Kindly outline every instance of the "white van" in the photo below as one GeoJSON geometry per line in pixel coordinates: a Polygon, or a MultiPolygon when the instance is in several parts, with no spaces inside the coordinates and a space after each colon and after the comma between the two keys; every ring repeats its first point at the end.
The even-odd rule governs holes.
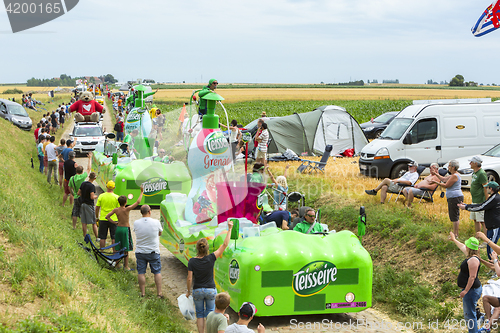
{"type": "Polygon", "coordinates": [[[444,165],[451,159],[469,155],[480,154],[500,142],[500,103],[466,103],[462,101],[454,104],[414,104],[407,107],[399,113],[381,135],[379,139],[374,140],[364,147],[360,154],[359,167],[362,174],[369,176],[381,178],[397,178],[407,170],[407,164],[410,160],[414,160],[423,165],[429,165],[434,162],[444,165]]]}

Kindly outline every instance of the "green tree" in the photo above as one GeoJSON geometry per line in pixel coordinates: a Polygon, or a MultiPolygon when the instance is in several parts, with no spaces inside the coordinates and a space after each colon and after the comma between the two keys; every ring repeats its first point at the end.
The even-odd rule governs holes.
{"type": "Polygon", "coordinates": [[[458,74],[456,76],[452,78],[449,84],[449,86],[464,86],[464,77],[462,75],[458,74]]]}
{"type": "Polygon", "coordinates": [[[119,81],[115,79],[113,75],[109,74],[108,74],[104,76],[104,82],[106,83],[110,83],[112,84],[117,82],[119,81]]]}

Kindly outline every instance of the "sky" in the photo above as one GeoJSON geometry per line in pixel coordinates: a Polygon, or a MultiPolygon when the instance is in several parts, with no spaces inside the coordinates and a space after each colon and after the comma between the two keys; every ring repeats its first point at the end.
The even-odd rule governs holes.
{"type": "Polygon", "coordinates": [[[466,80],[485,84],[500,83],[495,63],[500,53],[500,30],[478,38],[472,35],[471,28],[492,0],[371,0],[255,0],[251,1],[223,0],[206,1],[196,0],[81,0],[72,10],[54,20],[22,32],[12,33],[5,7],[0,7],[0,83],[22,83],[31,78],[52,78],[64,73],[73,77],[111,74],[121,82],[138,79],[153,79],[160,82],[176,82],[205,83],[212,77],[223,83],[335,83],[359,80],[381,80],[398,79],[400,83],[422,84],[431,79],[438,82],[451,79],[457,74],[463,75],[466,80]]]}

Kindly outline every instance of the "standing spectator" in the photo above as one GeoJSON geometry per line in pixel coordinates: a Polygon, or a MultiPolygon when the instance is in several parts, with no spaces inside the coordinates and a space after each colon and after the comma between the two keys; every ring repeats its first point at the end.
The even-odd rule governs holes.
{"type": "MultiPolygon", "coordinates": [[[[238,125],[237,120],[233,119],[229,125],[229,140],[231,147],[233,155],[233,159],[235,158],[236,154],[236,147],[241,135],[240,129],[236,126],[238,125]]],[[[225,124],[219,123],[222,127],[226,128],[225,124]]]]}
{"type": "MultiPolygon", "coordinates": [[[[110,220],[114,222],[109,222],[106,216],[111,211],[120,206],[118,202],[118,195],[113,193],[115,187],[115,183],[111,180],[106,183],[106,192],[100,195],[97,200],[95,212],[96,216],[96,220],[99,222],[98,232],[98,236],[100,239],[100,246],[101,248],[105,247],[108,231],[109,230],[111,241],[111,245],[115,243],[116,222],[119,220],[116,215],[112,213],[110,220]]],[[[123,247],[126,244],[122,244],[123,247]]]]}
{"type": "Polygon", "coordinates": [[[39,134],[41,130],[41,126],[42,128],[40,121],[38,124],[37,122],[37,127],[34,131],[35,142],[38,144],[38,140],[39,134]]]}
{"type": "Polygon", "coordinates": [[[123,141],[124,137],[124,124],[122,120],[120,119],[118,119],[115,125],[116,137],[116,141],[121,142],[123,141]]]}
{"type": "Polygon", "coordinates": [[[51,122],[52,134],[55,134],[58,127],[59,121],[59,115],[54,111],[53,110],[51,117],[50,115],[51,122]]]}
{"type": "Polygon", "coordinates": [[[266,123],[262,123],[261,128],[263,129],[262,130],[256,140],[258,141],[257,153],[256,158],[256,162],[263,163],[266,167],[267,165],[267,157],[266,159],[267,151],[267,144],[269,140],[269,135],[268,128],[266,123]]]}
{"type": "Polygon", "coordinates": [[[64,163],[65,160],[63,159],[62,152],[65,148],[66,147],[65,143],[66,141],[65,139],[61,139],[60,141],[60,145],[59,145],[55,148],[58,160],[58,165],[59,179],[61,180],[59,183],[61,189],[62,189],[63,183],[64,163]]]}
{"type": "Polygon", "coordinates": [[[133,246],[131,234],[130,230],[129,217],[129,212],[137,207],[142,199],[144,187],[141,184],[141,193],[135,203],[125,208],[127,201],[127,197],[123,196],[118,197],[118,200],[120,207],[114,209],[105,216],[108,222],[116,224],[115,238],[115,242],[120,244],[114,248],[118,251],[124,248],[127,255],[124,259],[124,270],[130,271],[128,257],[128,252],[133,250],[133,246]],[[117,222],[113,221],[111,218],[114,213],[117,218],[117,222]]]}
{"type": "Polygon", "coordinates": [[[63,103],[59,111],[59,121],[61,128],[64,128],[65,116],[66,109],[63,103]]]}
{"type": "Polygon", "coordinates": [[[87,170],[85,173],[83,166],[76,166],[76,174],[70,178],[69,183],[69,187],[71,194],[74,198],[73,208],[71,216],[72,214],[73,229],[76,229],[78,216],[80,218],[81,200],[79,200],[78,191],[81,185],[87,177],[87,175],[90,171],[91,167],[91,163],[92,153],[88,153],[88,161],[87,170]]]}
{"type": "Polygon", "coordinates": [[[43,144],[44,162],[44,170],[46,176],[48,172],[48,159],[46,151],[46,147],[50,142],[50,137],[51,137],[46,128],[44,132],[45,133],[44,135],[46,139],[46,140],[43,144]]]}
{"type": "MultiPolygon", "coordinates": [[[[62,206],[64,207],[66,201],[69,195],[70,200],[70,204],[73,205],[73,200],[74,198],[70,191],[69,184],[70,179],[77,173],[76,169],[78,166],[75,160],[76,153],[72,151],[68,154],[68,160],[64,161],[63,167],[64,169],[64,192],[62,206]]],[[[62,175],[61,177],[61,181],[63,179],[62,175]]]]}
{"type": "Polygon", "coordinates": [[[484,211],[484,222],[487,232],[486,234],[489,240],[487,246],[487,250],[488,258],[491,259],[491,254],[492,250],[489,244],[491,240],[496,245],[500,237],[500,195],[498,194],[499,188],[499,184],[493,181],[486,184],[485,187],[489,196],[487,200],[482,203],[476,204],[467,204],[459,203],[457,207],[473,212],[484,211]]]}
{"type": "Polygon", "coordinates": [[[56,147],[54,143],[55,141],[55,136],[51,136],[50,139],[50,143],[46,146],[45,150],[46,156],[47,154],[48,166],[49,170],[48,171],[47,181],[50,185],[51,181],[51,177],[53,171],[54,173],[54,179],[55,185],[58,185],[57,172],[58,174],[57,154],[55,149],[56,147]]]}
{"type": "Polygon", "coordinates": [[[284,174],[283,176],[279,176],[275,179],[273,175],[268,167],[266,169],[271,178],[273,182],[273,188],[274,209],[283,211],[287,209],[287,195],[288,189],[287,178],[287,174],[290,164],[287,164],[285,168],[284,174]]]}
{"type": "MultiPolygon", "coordinates": [[[[72,147],[74,147],[75,144],[76,143],[71,140],[66,140],[66,148],[62,151],[61,155],[62,153],[63,158],[65,161],[69,159],[69,153],[74,151],[73,150],[72,147]]],[[[76,138],[75,136],[75,140],[76,142],[76,138]]]]}
{"type": "Polygon", "coordinates": [[[151,208],[147,205],[142,205],[141,210],[142,218],[134,222],[133,230],[136,235],[136,256],[138,276],[138,281],[142,297],[145,297],[145,288],[146,282],[145,275],[148,263],[153,274],[156,287],[157,295],[159,298],[163,298],[162,294],[161,285],[162,280],[161,273],[161,266],[159,242],[159,237],[162,233],[162,227],[159,221],[151,218],[151,208]]]}
{"type": "Polygon", "coordinates": [[[463,299],[463,308],[464,316],[469,333],[473,333],[478,332],[476,313],[477,302],[481,296],[482,292],[482,286],[478,276],[479,269],[481,264],[479,256],[479,242],[475,237],[471,237],[463,244],[457,240],[454,233],[450,232],[449,239],[454,242],[457,246],[467,257],[460,266],[460,271],[457,280],[457,284],[462,290],[459,296],[463,299]]]}
{"type": "Polygon", "coordinates": [[[225,313],[225,309],[226,310],[230,303],[230,296],[227,292],[223,292],[216,295],[215,300],[215,310],[208,314],[206,324],[206,333],[217,333],[224,332],[228,325],[229,315],[225,313]]]}
{"type": "MultiPolygon", "coordinates": [[[[473,169],[472,179],[470,187],[470,191],[472,199],[472,204],[478,204],[484,202],[488,196],[487,193],[487,187],[485,186],[488,182],[488,178],[486,172],[481,168],[482,164],[482,160],[480,156],[474,156],[469,160],[472,171],[473,169]]],[[[471,211],[470,217],[474,222],[476,232],[482,231],[484,226],[485,226],[484,211],[471,211]]]]}
{"type": "Polygon", "coordinates": [[[162,140],[162,136],[163,128],[165,124],[165,116],[162,114],[160,109],[158,108],[156,111],[157,133],[158,131],[160,140],[162,140]]]}
{"type": "Polygon", "coordinates": [[[39,169],[40,173],[43,173],[44,169],[44,159],[43,144],[45,143],[46,139],[44,135],[39,137],[39,142],[37,147],[38,153],[38,157],[40,165],[39,164],[39,169]]]}
{"type": "Polygon", "coordinates": [[[81,186],[77,193],[78,196],[81,196],[80,217],[81,217],[82,229],[84,237],[87,233],[87,225],[91,223],[94,234],[96,238],[96,242],[100,242],[98,235],[98,231],[96,223],[94,205],[94,200],[97,199],[97,195],[95,193],[95,187],[92,182],[97,178],[95,172],[91,172],[89,175],[89,180],[82,182],[81,186]]]}
{"type": "MultiPolygon", "coordinates": [[[[227,333],[254,333],[254,331],[248,328],[248,324],[250,323],[257,311],[256,307],[250,302],[244,302],[240,308],[240,310],[238,313],[239,318],[238,322],[229,325],[225,331],[227,333]]],[[[260,322],[257,328],[257,333],[265,333],[265,328],[260,322]]]]}
{"type": "Polygon", "coordinates": [[[122,113],[123,111],[122,104],[122,100],[120,99],[119,98],[117,102],[118,106],[118,112],[122,113]]]}
{"type": "Polygon", "coordinates": [[[431,170],[431,173],[439,178],[440,182],[435,182],[441,186],[446,188],[446,194],[448,205],[449,218],[453,225],[453,231],[456,238],[458,238],[460,210],[458,204],[462,203],[464,198],[461,189],[461,178],[459,172],[458,174],[459,162],[456,160],[450,160],[448,164],[448,170],[451,175],[442,177],[436,170],[431,170]]]}
{"type": "Polygon", "coordinates": [[[197,256],[190,259],[188,263],[187,290],[186,298],[191,295],[191,286],[193,289],[193,298],[195,303],[198,333],[205,333],[205,326],[207,315],[215,309],[215,299],[217,292],[215,285],[213,273],[214,273],[214,266],[216,259],[222,255],[229,243],[230,236],[233,225],[232,221],[228,221],[228,230],[223,243],[215,252],[209,254],[209,246],[206,238],[202,238],[196,243],[197,256]],[[193,283],[193,276],[194,278],[194,286],[193,283]]]}
{"type": "Polygon", "coordinates": [[[262,130],[262,125],[264,122],[264,120],[260,119],[259,119],[257,123],[257,129],[256,133],[254,137],[254,156],[256,156],[257,152],[258,145],[259,143],[257,140],[257,139],[260,135],[263,129],[262,130]]]}

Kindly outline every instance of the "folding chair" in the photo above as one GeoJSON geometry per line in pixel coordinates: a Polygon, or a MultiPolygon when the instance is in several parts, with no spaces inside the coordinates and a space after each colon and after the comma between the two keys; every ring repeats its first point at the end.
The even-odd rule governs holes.
{"type": "MultiPolygon", "coordinates": [[[[398,187],[399,185],[398,192],[393,191],[389,191],[386,193],[391,193],[391,195],[389,199],[389,203],[392,198],[393,193],[394,194],[397,194],[395,202],[397,202],[398,199],[402,192],[404,188],[414,186],[415,183],[411,184],[412,185],[407,185],[399,183],[397,183],[398,187]]],[[[423,166],[418,166],[417,169],[418,176],[417,180],[419,179],[421,174],[425,169],[427,167],[423,166]]]]}
{"type": "Polygon", "coordinates": [[[113,269],[120,260],[128,255],[127,253],[126,255],[124,249],[114,253],[107,253],[102,250],[107,250],[119,245],[121,243],[119,242],[100,249],[96,247],[93,243],[89,234],[86,234],[84,240],[88,244],[90,244],[92,251],[97,262],[101,263],[104,267],[109,269],[113,269]]]}
{"type": "MultiPolygon", "coordinates": [[[[421,195],[416,195],[415,198],[420,198],[419,203],[423,200],[430,202],[433,202],[433,196],[439,187],[440,186],[436,186],[436,187],[434,190],[423,188],[420,189],[425,192],[421,195]]],[[[448,170],[446,169],[439,169],[438,172],[443,178],[448,172],[448,170]]]]}
{"type": "Polygon", "coordinates": [[[333,148],[332,145],[328,145],[325,147],[325,151],[320,161],[302,160],[302,164],[297,168],[297,172],[304,173],[317,172],[321,171],[320,172],[324,173],[324,169],[327,163],[333,148]]]}

